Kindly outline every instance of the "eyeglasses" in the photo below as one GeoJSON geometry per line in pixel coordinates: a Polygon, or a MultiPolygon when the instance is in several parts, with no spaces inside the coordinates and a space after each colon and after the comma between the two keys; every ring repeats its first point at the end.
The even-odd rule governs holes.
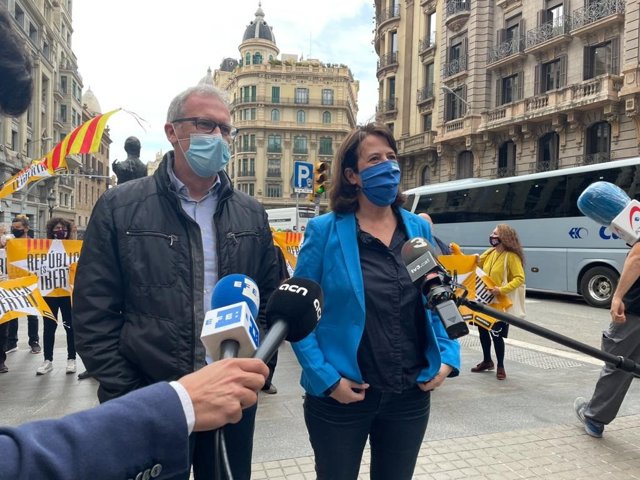
{"type": "Polygon", "coordinates": [[[237,135],[238,129],[228,124],[220,123],[210,119],[197,117],[189,117],[187,118],[181,118],[175,119],[170,123],[190,122],[194,123],[197,131],[203,133],[212,133],[217,128],[219,128],[222,135],[233,138],[237,135]]]}

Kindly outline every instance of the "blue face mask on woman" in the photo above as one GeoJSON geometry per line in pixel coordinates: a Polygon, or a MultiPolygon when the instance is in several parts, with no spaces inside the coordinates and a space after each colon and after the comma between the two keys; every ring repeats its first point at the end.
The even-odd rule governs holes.
{"type": "Polygon", "coordinates": [[[184,153],[186,161],[195,174],[204,178],[213,177],[227,165],[230,159],[230,152],[228,144],[220,134],[190,134],[190,148],[184,153]]]}
{"type": "Polygon", "coordinates": [[[360,175],[362,182],[362,191],[369,201],[378,206],[388,206],[394,203],[397,196],[400,179],[400,169],[397,161],[393,160],[388,160],[361,171],[360,175]]]}

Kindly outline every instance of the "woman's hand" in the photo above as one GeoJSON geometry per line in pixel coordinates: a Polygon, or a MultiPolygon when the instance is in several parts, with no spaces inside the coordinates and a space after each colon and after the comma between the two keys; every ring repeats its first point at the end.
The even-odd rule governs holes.
{"type": "Polygon", "coordinates": [[[365,396],[365,390],[369,388],[369,384],[363,383],[364,384],[357,383],[343,377],[341,378],[337,388],[331,393],[330,397],[341,403],[346,404],[352,403],[364,400],[365,396]]]}
{"type": "Polygon", "coordinates": [[[422,383],[418,383],[419,388],[423,391],[431,391],[441,386],[444,381],[452,371],[454,369],[450,365],[442,364],[440,370],[437,375],[427,382],[422,383]]]}
{"type": "Polygon", "coordinates": [[[501,292],[500,287],[496,286],[491,289],[491,293],[496,296],[501,295],[501,292]]]}

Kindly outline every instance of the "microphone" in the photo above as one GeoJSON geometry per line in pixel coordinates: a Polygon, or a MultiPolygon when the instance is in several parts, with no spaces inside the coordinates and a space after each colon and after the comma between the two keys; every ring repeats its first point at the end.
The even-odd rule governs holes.
{"type": "Polygon", "coordinates": [[[292,343],[300,341],[313,331],[322,314],[323,296],[321,286],[309,279],[293,277],[283,282],[280,286],[271,296],[266,307],[266,319],[268,327],[268,333],[254,355],[255,358],[262,359],[265,363],[269,361],[284,339],[292,343]]]}
{"type": "Polygon", "coordinates": [[[412,281],[427,298],[427,307],[436,310],[441,319],[449,338],[454,339],[468,334],[469,330],[454,301],[455,295],[450,286],[450,278],[447,272],[435,258],[435,251],[426,239],[419,237],[406,241],[402,248],[401,254],[412,281]]]}
{"type": "Polygon", "coordinates": [[[640,202],[633,200],[619,187],[609,182],[599,181],[588,186],[578,198],[577,205],[580,211],[586,216],[604,226],[609,226],[611,230],[628,244],[633,246],[640,238],[640,202]]]}
{"type": "Polygon", "coordinates": [[[213,290],[211,302],[212,308],[206,313],[200,338],[204,345],[209,356],[214,360],[220,358],[251,357],[260,343],[260,332],[255,320],[258,312],[260,301],[258,285],[248,276],[237,274],[231,274],[220,279],[213,290]]]}

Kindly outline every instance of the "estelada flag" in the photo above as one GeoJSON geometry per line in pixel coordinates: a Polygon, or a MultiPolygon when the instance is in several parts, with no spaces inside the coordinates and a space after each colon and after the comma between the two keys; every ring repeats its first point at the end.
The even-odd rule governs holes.
{"type": "Polygon", "coordinates": [[[41,294],[38,287],[38,278],[34,275],[30,275],[21,278],[8,280],[0,281],[0,324],[1,324],[25,315],[38,315],[55,321],[56,319],[41,294]]]}
{"type": "Polygon", "coordinates": [[[67,170],[66,156],[74,154],[92,153],[99,150],[101,140],[107,121],[112,114],[116,113],[119,109],[92,118],[72,131],[43,158],[35,161],[5,182],[0,191],[0,199],[22,189],[27,185],[37,180],[55,175],[57,171],[67,170]]]}
{"type": "Polygon", "coordinates": [[[38,276],[38,283],[42,296],[61,297],[71,295],[74,281],[72,277],[75,273],[75,268],[70,268],[78,261],[82,245],[82,240],[29,239],[9,239],[6,246],[7,254],[8,273],[10,278],[18,278],[32,274],[38,276]]]}
{"type": "MultiPolygon", "coordinates": [[[[495,296],[491,291],[497,284],[481,269],[477,265],[475,255],[464,255],[456,245],[452,244],[453,255],[438,255],[438,259],[449,273],[456,276],[456,281],[467,289],[467,298],[486,305],[504,312],[511,304],[510,300],[504,295],[495,296]]],[[[464,320],[471,324],[475,324],[489,330],[499,320],[486,314],[476,312],[463,305],[458,308],[464,320]]],[[[463,288],[458,288],[455,293],[459,295],[463,295],[463,288]]]]}
{"type": "Polygon", "coordinates": [[[298,232],[276,231],[272,227],[272,233],[274,242],[281,250],[285,258],[290,277],[292,276],[295,269],[296,263],[303,237],[303,233],[298,232]]]}

